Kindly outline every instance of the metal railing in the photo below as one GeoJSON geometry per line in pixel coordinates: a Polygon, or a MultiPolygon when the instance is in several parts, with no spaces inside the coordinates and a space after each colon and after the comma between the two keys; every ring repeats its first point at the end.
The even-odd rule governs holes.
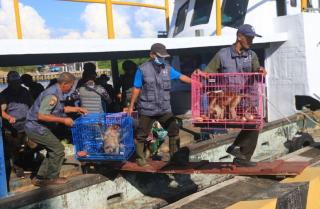
{"type": "MultiPolygon", "coordinates": [[[[119,1],[105,0],[59,0],[62,1],[76,2],[85,3],[97,3],[104,4],[106,8],[107,33],[108,38],[110,39],[114,39],[115,37],[113,19],[112,5],[120,5],[133,6],[149,8],[156,9],[164,10],[165,12],[166,26],[167,33],[169,30],[169,0],[164,0],[166,5],[162,6],[135,2],[119,1]]],[[[20,18],[19,5],[19,0],[13,0],[14,4],[16,24],[18,39],[22,39],[22,34],[20,18]]]]}
{"type": "MultiPolygon", "coordinates": [[[[167,34],[169,31],[169,0],[163,0],[165,1],[165,5],[163,6],[148,4],[136,2],[116,1],[108,0],[59,0],[62,1],[66,1],[86,3],[96,3],[105,4],[106,8],[106,12],[107,28],[108,32],[107,33],[109,39],[114,39],[115,37],[114,31],[113,18],[112,5],[120,5],[133,6],[149,8],[156,9],[165,10],[166,26],[167,34]]],[[[14,9],[15,13],[16,25],[18,39],[22,39],[22,34],[20,18],[19,7],[19,0],[13,0],[14,2],[14,9]]],[[[221,35],[222,24],[221,17],[221,0],[216,0],[216,35],[221,35]]],[[[301,0],[301,12],[306,12],[310,11],[308,7],[307,0],[301,0]]]]}

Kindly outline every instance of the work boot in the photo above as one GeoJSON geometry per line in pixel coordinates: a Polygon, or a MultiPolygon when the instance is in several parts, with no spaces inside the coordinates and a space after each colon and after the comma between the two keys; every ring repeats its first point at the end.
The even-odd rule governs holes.
{"type": "Polygon", "coordinates": [[[41,179],[37,177],[34,177],[31,181],[31,183],[35,186],[39,186],[37,187],[43,186],[45,181],[47,180],[45,179],[41,179]]]}
{"type": "Polygon", "coordinates": [[[233,163],[238,167],[254,167],[258,164],[255,162],[250,162],[250,161],[237,158],[234,158],[233,163]]]}
{"type": "Polygon", "coordinates": [[[174,154],[179,151],[180,147],[180,137],[169,137],[169,148],[170,158],[173,157],[174,154]]]}
{"type": "Polygon", "coordinates": [[[14,171],[17,177],[20,178],[25,178],[24,171],[24,169],[18,166],[14,165],[14,171]]]}
{"type": "Polygon", "coordinates": [[[35,186],[42,187],[52,185],[64,184],[68,182],[69,181],[68,179],[63,177],[59,177],[52,179],[43,179],[36,177],[34,177],[31,182],[35,186]]]}
{"type": "Polygon", "coordinates": [[[140,165],[138,166],[143,167],[147,165],[147,164],[144,154],[144,143],[142,142],[138,142],[137,140],[136,145],[136,161],[137,165],[140,165]]]}
{"type": "Polygon", "coordinates": [[[177,137],[169,137],[169,144],[170,162],[171,162],[178,165],[185,165],[188,163],[189,159],[189,152],[187,148],[180,149],[180,138],[179,136],[177,137]]]}
{"type": "Polygon", "coordinates": [[[48,185],[53,185],[64,184],[70,181],[66,178],[64,177],[59,177],[52,179],[48,179],[46,183],[48,185]]]}
{"type": "Polygon", "coordinates": [[[236,146],[232,146],[232,145],[228,147],[226,151],[228,153],[234,156],[235,158],[243,160],[247,160],[246,156],[241,153],[240,148],[241,147],[236,146]]]}

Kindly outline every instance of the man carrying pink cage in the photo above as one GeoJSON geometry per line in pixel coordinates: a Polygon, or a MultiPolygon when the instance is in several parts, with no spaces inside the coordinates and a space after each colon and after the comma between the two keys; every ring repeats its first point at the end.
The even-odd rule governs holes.
{"type": "MultiPolygon", "coordinates": [[[[214,56],[205,69],[206,72],[213,73],[230,73],[253,72],[260,72],[266,75],[265,68],[261,67],[259,62],[258,57],[255,52],[250,49],[251,48],[254,37],[261,37],[260,35],[256,34],[254,28],[248,24],[244,24],[238,28],[236,36],[236,42],[232,45],[228,47],[220,49],[215,56],[214,56]]],[[[227,148],[226,152],[234,156],[235,157],[233,162],[241,166],[254,166],[257,164],[250,161],[256,147],[259,134],[259,130],[241,130],[237,137],[232,145],[227,148]]]]}

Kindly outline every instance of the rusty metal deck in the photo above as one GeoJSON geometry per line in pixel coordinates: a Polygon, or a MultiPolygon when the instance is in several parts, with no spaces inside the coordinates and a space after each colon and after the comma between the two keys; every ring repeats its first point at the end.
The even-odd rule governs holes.
{"type": "Polygon", "coordinates": [[[141,167],[135,163],[129,161],[122,165],[119,169],[125,171],[140,172],[155,173],[178,174],[224,174],[247,175],[283,175],[287,176],[296,175],[302,172],[309,164],[308,162],[291,162],[280,160],[269,162],[257,162],[257,165],[253,167],[239,167],[232,163],[226,162],[209,162],[205,161],[197,162],[190,162],[184,166],[180,166],[168,163],[161,161],[153,161],[149,160],[147,166],[141,167]]]}

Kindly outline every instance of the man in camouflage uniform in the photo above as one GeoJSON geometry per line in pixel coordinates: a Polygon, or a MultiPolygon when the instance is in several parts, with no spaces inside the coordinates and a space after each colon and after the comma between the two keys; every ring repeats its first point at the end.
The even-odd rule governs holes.
{"type": "Polygon", "coordinates": [[[43,161],[35,178],[33,178],[32,183],[37,186],[44,186],[52,184],[62,184],[67,182],[67,179],[59,177],[60,170],[64,159],[64,147],[56,136],[51,131],[59,124],[63,124],[69,127],[73,126],[73,120],[65,115],[65,113],[76,112],[83,114],[88,112],[86,109],[78,107],[64,106],[64,94],[67,94],[71,90],[75,80],[74,76],[67,72],[63,72],[58,79],[58,83],[43,91],[38,97],[28,113],[27,117],[27,121],[25,126],[25,130],[30,140],[45,148],[47,152],[47,156],[43,161]]]}

